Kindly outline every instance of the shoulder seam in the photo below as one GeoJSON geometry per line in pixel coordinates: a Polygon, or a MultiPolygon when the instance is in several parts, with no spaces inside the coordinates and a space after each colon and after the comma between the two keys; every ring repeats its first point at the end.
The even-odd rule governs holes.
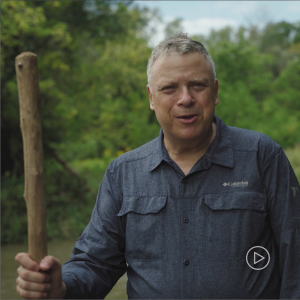
{"type": "Polygon", "coordinates": [[[279,144],[279,147],[275,150],[277,151],[273,151],[275,152],[270,156],[268,161],[271,161],[275,156],[279,154],[280,151],[282,151],[282,148],[279,144]]]}

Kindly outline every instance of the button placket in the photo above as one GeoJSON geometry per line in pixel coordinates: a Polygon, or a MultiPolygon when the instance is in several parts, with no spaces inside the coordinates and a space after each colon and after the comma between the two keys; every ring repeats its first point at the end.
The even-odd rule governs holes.
{"type": "Polygon", "coordinates": [[[192,288],[187,289],[187,285],[192,287],[194,278],[193,277],[193,265],[191,260],[193,253],[192,247],[193,243],[193,207],[192,186],[193,182],[192,177],[186,177],[186,176],[181,179],[180,197],[181,199],[180,211],[181,217],[180,221],[181,225],[180,236],[181,234],[180,245],[181,250],[180,252],[182,268],[181,267],[180,290],[181,290],[180,294],[182,298],[188,299],[192,298],[192,288]]]}
{"type": "Polygon", "coordinates": [[[205,160],[205,169],[209,169],[211,165],[211,163],[209,159],[207,157],[205,160]]]}

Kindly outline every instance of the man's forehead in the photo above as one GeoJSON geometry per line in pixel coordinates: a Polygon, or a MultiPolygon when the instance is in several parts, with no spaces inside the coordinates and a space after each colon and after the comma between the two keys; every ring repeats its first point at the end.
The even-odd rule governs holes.
{"type": "Polygon", "coordinates": [[[154,61],[153,65],[163,63],[167,61],[174,60],[181,58],[183,60],[191,58],[194,58],[207,61],[205,57],[202,53],[198,52],[193,52],[191,53],[182,53],[184,54],[176,53],[165,53],[158,56],[154,61]]]}
{"type": "Polygon", "coordinates": [[[178,81],[187,81],[188,83],[199,82],[206,83],[208,84],[210,80],[209,74],[207,74],[207,76],[186,77],[184,76],[160,76],[157,81],[157,85],[162,85],[172,83],[178,83],[178,81]]]}
{"type": "Polygon", "coordinates": [[[158,57],[154,62],[152,67],[153,71],[158,70],[159,72],[170,69],[182,68],[186,68],[188,67],[192,69],[195,69],[197,64],[197,69],[205,71],[211,70],[211,67],[208,61],[204,55],[198,52],[193,52],[195,53],[179,54],[165,54],[161,56],[158,57]]]}
{"type": "Polygon", "coordinates": [[[204,55],[198,52],[186,54],[169,54],[161,56],[157,58],[153,65],[153,76],[157,81],[162,82],[169,82],[180,77],[185,78],[183,77],[188,76],[188,81],[200,81],[207,80],[211,79],[212,74],[212,70],[210,65],[204,55]]]}

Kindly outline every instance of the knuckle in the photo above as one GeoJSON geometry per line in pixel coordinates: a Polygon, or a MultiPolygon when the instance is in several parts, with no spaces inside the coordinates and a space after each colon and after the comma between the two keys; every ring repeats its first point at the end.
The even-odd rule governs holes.
{"type": "Polygon", "coordinates": [[[21,255],[21,253],[17,253],[15,257],[15,261],[18,261],[20,259],[21,255]]]}
{"type": "Polygon", "coordinates": [[[49,256],[49,261],[52,263],[60,263],[60,260],[53,256],[49,256]]]}
{"type": "Polygon", "coordinates": [[[24,297],[23,294],[24,296],[24,291],[18,286],[16,289],[17,293],[22,297],[24,297]]]}
{"type": "Polygon", "coordinates": [[[18,283],[19,288],[25,289],[24,288],[24,281],[20,279],[19,278],[18,283]]]}
{"type": "Polygon", "coordinates": [[[29,295],[30,294],[26,291],[22,289],[19,289],[19,293],[21,297],[26,298],[30,298],[29,295]]]}
{"type": "Polygon", "coordinates": [[[26,281],[22,282],[22,288],[25,290],[29,290],[30,288],[30,283],[26,281]]]}
{"type": "Polygon", "coordinates": [[[22,277],[25,279],[29,279],[30,275],[30,272],[28,270],[24,270],[22,273],[22,277]]]}
{"type": "Polygon", "coordinates": [[[23,252],[19,252],[21,253],[17,253],[15,257],[15,261],[19,262],[24,256],[25,255],[27,254],[23,252]]]}
{"type": "Polygon", "coordinates": [[[49,256],[49,258],[48,262],[52,265],[54,264],[56,260],[53,256],[49,256]]]}

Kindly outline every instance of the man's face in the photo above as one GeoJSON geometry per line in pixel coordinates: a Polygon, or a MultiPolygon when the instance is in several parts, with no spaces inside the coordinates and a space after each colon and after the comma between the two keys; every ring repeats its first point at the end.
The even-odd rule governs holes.
{"type": "Polygon", "coordinates": [[[174,141],[187,141],[196,138],[205,139],[207,135],[212,129],[212,122],[214,117],[215,107],[218,103],[218,81],[213,79],[213,74],[209,63],[202,53],[191,53],[193,54],[173,55],[168,55],[157,58],[152,67],[152,71],[151,90],[148,84],[147,89],[149,96],[151,110],[155,111],[157,119],[163,130],[165,137],[174,141]]]}

